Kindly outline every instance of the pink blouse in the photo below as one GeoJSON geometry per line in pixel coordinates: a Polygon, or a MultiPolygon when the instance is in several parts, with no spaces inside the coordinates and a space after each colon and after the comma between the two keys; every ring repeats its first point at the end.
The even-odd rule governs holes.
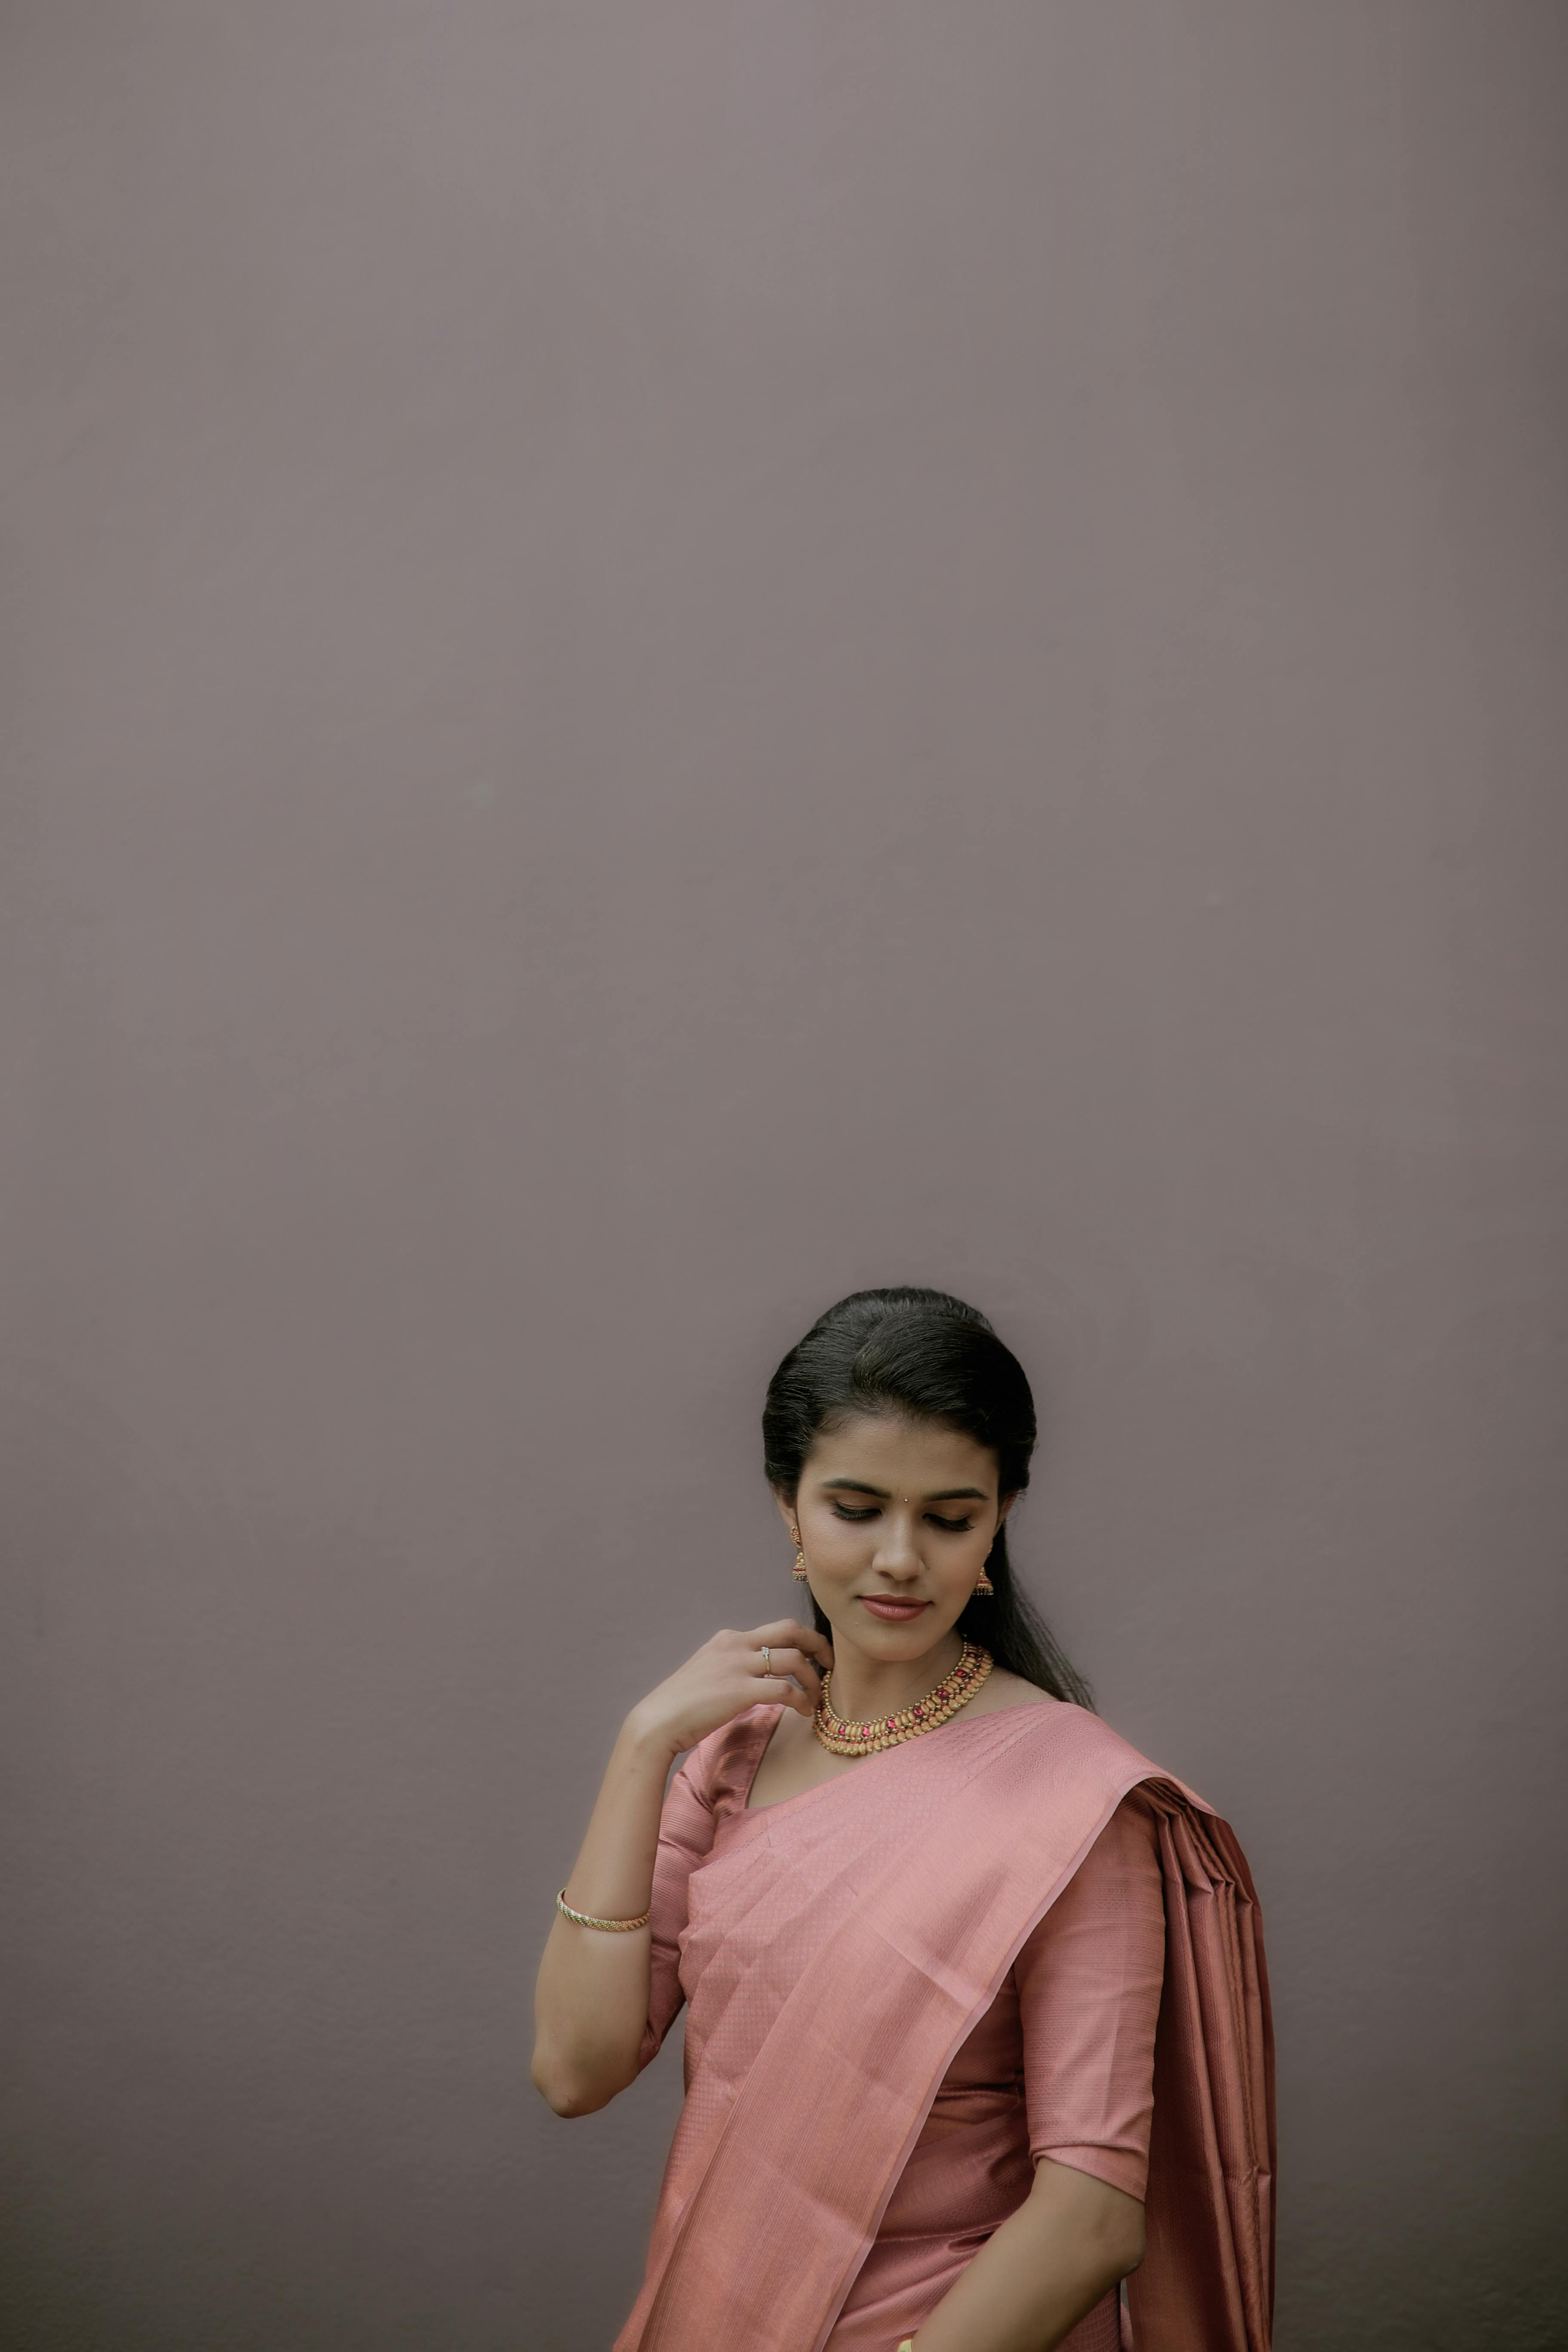
{"type": "MultiPolygon", "coordinates": [[[[1153,2042],[1163,1974],[1165,1926],[1154,1817],[1136,1789],[1124,1797],[1068,1885],[1025,1941],[994,2000],[952,2059],[829,2340],[828,2352],[889,2352],[921,2324],[986,2238],[1029,2195],[1036,2160],[1046,2155],[1142,2200],[1145,2189],[1152,2105],[1153,2042]]],[[[692,1752],[670,1785],[663,1813],[652,1901],[653,1984],[640,2063],[650,2060],[692,1988],[680,1976],[689,1877],[705,1861],[725,1820],[745,1809],[747,1793],[781,1710],[765,1706],[736,1718],[728,1737],[692,1752]]],[[[1063,2352],[1115,2352],[1120,2335],[1114,2290],[1067,2338],[1063,2352]]]]}

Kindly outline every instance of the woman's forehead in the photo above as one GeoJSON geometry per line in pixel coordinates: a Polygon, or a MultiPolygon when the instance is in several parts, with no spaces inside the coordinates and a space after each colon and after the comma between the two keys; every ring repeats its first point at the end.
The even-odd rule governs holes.
{"type": "Polygon", "coordinates": [[[942,1423],[899,1416],[867,1413],[844,1420],[818,1433],[808,1457],[807,1474],[816,1483],[828,1483],[841,1475],[901,1492],[952,1484],[956,1476],[988,1488],[994,1483],[995,1456],[968,1434],[942,1423]]]}

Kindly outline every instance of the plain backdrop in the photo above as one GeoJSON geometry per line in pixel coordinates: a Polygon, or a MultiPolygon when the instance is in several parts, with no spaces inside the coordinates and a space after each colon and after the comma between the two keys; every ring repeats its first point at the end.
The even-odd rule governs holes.
{"type": "Polygon", "coordinates": [[[890,1281],[951,1286],[990,1312],[1036,1379],[1047,1433],[1014,1549],[1107,1718],[1233,1821],[1259,1882],[1278,2009],[1281,2352],[1540,2352],[1563,2342],[1561,1579],[1568,1496],[1568,17],[1534,0],[8,0],[0,14],[5,411],[4,1086],[4,2269],[0,2338],[21,2352],[602,2352],[632,2297],[679,2084],[677,2048],[605,2114],[562,2125],[528,2084],[532,1967],[620,1714],[712,1629],[790,1608],[789,1553],[761,1481],[757,1412],[776,1357],[842,1291],[890,1281]]]}

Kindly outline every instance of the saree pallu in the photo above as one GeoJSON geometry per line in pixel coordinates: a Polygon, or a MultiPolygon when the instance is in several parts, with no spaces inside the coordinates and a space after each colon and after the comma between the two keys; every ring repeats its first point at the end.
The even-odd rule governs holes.
{"type": "Polygon", "coordinates": [[[616,2352],[822,2352],[953,2056],[992,2002],[1023,1942],[1068,1884],[1123,1796],[1135,1787],[1155,1815],[1167,1927],[1145,2208],[1147,2253],[1128,2284],[1135,2352],[1268,2352],[1273,2301],[1274,2106],[1270,2013],[1258,1898],[1235,1835],[1206,1803],[1085,1710],[1052,1701],[958,1720],[781,1804],[739,1814],[689,1884],[680,1975],[691,1999],[687,2094],[662,2186],[644,2284],[616,2352]]]}

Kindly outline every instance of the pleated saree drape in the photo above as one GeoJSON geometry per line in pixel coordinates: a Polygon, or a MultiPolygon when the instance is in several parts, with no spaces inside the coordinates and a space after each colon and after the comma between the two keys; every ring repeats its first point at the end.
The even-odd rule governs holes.
{"type": "Polygon", "coordinates": [[[1128,2284],[1135,2352],[1268,2352],[1273,2299],[1274,2108],[1269,2004],[1258,1899],[1236,1836],[1208,1805],[1084,1709],[1053,1702],[959,1720],[783,1804],[737,1815],[689,1883],[681,1972],[693,2001],[689,2046],[699,2046],[662,2187],[644,2284],[614,2352],[821,2352],[952,2058],[993,2000],[1023,1942],[1070,1879],[1123,1795],[1136,1786],[1156,1811],[1166,1916],[1165,1978],[1156,2038],[1144,2262],[1128,2284]]]}

